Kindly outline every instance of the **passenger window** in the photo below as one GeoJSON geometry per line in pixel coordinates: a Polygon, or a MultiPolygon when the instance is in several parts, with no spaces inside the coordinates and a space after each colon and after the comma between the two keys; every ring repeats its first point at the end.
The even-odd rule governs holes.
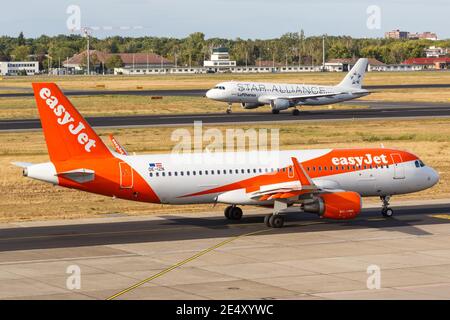
{"type": "Polygon", "coordinates": [[[159,177],[159,173],[157,172],[156,171],[156,176],[159,177]]]}
{"type": "Polygon", "coordinates": [[[150,172],[149,176],[150,174],[150,177],[153,177],[153,173],[150,172]]]}
{"type": "Polygon", "coordinates": [[[196,171],[193,171],[193,175],[195,176],[196,175],[196,171]]]}
{"type": "Polygon", "coordinates": [[[174,175],[174,176],[178,176],[178,174],[175,170],[174,175]]]}
{"type": "Polygon", "coordinates": [[[190,171],[187,171],[186,174],[188,177],[190,175],[190,171]]]}
{"type": "Polygon", "coordinates": [[[209,170],[205,170],[205,175],[208,175],[209,174],[208,171],[209,170]]]}
{"type": "Polygon", "coordinates": [[[184,172],[182,170],[180,173],[181,176],[184,176],[184,172]]]}
{"type": "Polygon", "coordinates": [[[241,173],[244,174],[245,172],[245,170],[243,169],[241,169],[241,173]]]}
{"type": "Polygon", "coordinates": [[[251,173],[251,170],[249,169],[247,169],[247,173],[251,173]]]}

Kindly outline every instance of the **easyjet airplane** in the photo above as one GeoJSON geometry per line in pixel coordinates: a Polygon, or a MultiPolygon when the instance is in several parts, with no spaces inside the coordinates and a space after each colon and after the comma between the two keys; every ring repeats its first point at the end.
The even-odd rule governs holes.
{"type": "MultiPolygon", "coordinates": [[[[277,153],[278,163],[260,164],[253,162],[230,162],[219,164],[212,161],[194,162],[188,165],[171,154],[130,155],[112,138],[117,152],[109,149],[54,83],[34,83],[33,87],[51,162],[37,164],[23,163],[13,163],[22,167],[24,176],[62,186],[107,196],[152,203],[180,204],[223,203],[231,205],[225,209],[225,217],[236,221],[242,217],[242,211],[237,205],[253,205],[273,208],[273,213],[265,217],[265,224],[270,227],[283,227],[284,213],[293,211],[314,213],[324,218],[337,219],[352,219],[360,213],[362,204],[361,197],[379,196],[383,203],[382,215],[389,217],[393,215],[393,211],[389,206],[389,196],[415,192],[432,187],[440,180],[437,172],[423,163],[417,156],[405,151],[382,148],[304,150],[281,151],[277,153]]],[[[199,154],[200,159],[207,154],[199,154]]]]}

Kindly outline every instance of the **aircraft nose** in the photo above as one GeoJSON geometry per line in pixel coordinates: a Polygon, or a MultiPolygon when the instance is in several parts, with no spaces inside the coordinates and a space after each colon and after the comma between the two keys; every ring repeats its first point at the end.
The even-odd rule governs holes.
{"type": "Polygon", "coordinates": [[[429,182],[431,187],[438,183],[440,178],[438,172],[432,168],[429,168],[429,170],[427,179],[429,182]]]}
{"type": "Polygon", "coordinates": [[[211,89],[206,92],[206,97],[210,99],[214,98],[213,97],[213,89],[211,89]]]}

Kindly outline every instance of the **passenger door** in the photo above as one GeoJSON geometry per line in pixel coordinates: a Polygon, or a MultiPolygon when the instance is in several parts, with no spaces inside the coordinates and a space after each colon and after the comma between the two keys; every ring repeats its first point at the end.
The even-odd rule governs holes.
{"type": "Polygon", "coordinates": [[[400,154],[391,154],[391,158],[393,162],[394,170],[394,174],[393,178],[396,179],[404,179],[405,177],[405,167],[404,169],[402,158],[400,154]]]}

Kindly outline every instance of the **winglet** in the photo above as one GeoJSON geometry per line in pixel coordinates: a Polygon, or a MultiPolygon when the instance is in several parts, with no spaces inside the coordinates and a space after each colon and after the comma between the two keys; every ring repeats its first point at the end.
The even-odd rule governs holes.
{"type": "Polygon", "coordinates": [[[302,185],[302,189],[317,189],[317,187],[309,176],[306,172],[303,167],[298,161],[295,157],[291,157],[291,159],[293,163],[294,170],[298,179],[302,185]]]}
{"type": "Polygon", "coordinates": [[[124,148],[121,145],[115,138],[112,134],[109,134],[109,138],[113,145],[115,149],[119,154],[124,155],[128,155],[128,154],[124,148]]]}

